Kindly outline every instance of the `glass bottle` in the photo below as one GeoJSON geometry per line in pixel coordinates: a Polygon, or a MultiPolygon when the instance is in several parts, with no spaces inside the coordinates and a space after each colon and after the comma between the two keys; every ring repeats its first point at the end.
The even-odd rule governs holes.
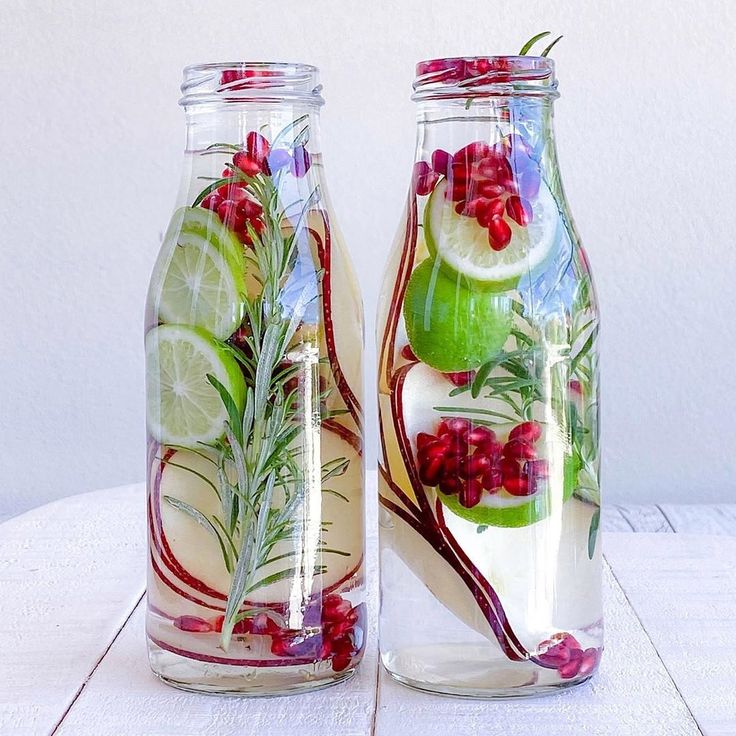
{"type": "Polygon", "coordinates": [[[154,268],[146,310],[149,547],[147,637],[151,667],[161,679],[183,689],[262,696],[323,687],[352,675],[361,657],[365,640],[362,423],[362,308],[357,284],[335,223],[325,186],[318,127],[321,99],[317,68],[301,64],[245,63],[193,65],[184,70],[183,98],[187,127],[184,173],[177,205],[154,268]]]}
{"type": "Polygon", "coordinates": [[[381,582],[380,646],[383,665],[398,681],[421,689],[463,696],[508,697],[535,694],[583,682],[597,669],[602,648],[597,336],[598,312],[589,267],[573,223],[560,178],[552,124],[552,104],[557,95],[553,61],[543,57],[503,56],[441,59],[419,63],[414,86],[418,120],[416,156],[408,201],[379,300],[379,411],[382,444],[379,459],[381,582]]]}

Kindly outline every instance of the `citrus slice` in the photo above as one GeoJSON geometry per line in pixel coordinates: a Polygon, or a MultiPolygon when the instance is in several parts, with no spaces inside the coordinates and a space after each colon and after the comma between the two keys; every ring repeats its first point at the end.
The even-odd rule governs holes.
{"type": "Polygon", "coordinates": [[[509,218],[512,235],[509,245],[499,252],[489,247],[488,230],[480,226],[475,218],[457,214],[455,210],[455,203],[446,199],[447,180],[443,179],[436,186],[427,203],[424,215],[424,235],[430,253],[440,258],[446,270],[455,274],[460,274],[473,282],[495,291],[500,291],[514,288],[520,277],[542,264],[551,252],[556,241],[560,218],[558,207],[551,193],[545,184],[541,184],[538,195],[532,200],[533,218],[524,228],[509,218]]]}
{"type": "Polygon", "coordinates": [[[474,287],[469,284],[458,283],[457,274],[453,279],[440,269],[434,258],[428,258],[416,267],[409,280],[403,307],[404,320],[411,348],[419,359],[439,371],[450,372],[473,370],[496,355],[510,334],[512,314],[510,297],[474,287]]]}
{"type": "Polygon", "coordinates": [[[243,296],[245,292],[245,262],[240,244],[235,236],[222,224],[217,215],[202,208],[182,208],[176,211],[167,232],[161,259],[156,266],[153,284],[157,290],[155,300],[159,319],[163,322],[201,327],[220,339],[226,339],[239,327],[243,316],[243,296]]]}
{"type": "Polygon", "coordinates": [[[246,389],[242,373],[236,359],[204,330],[181,325],[161,325],[149,331],[145,341],[147,373],[147,420],[149,431],[158,442],[195,448],[201,443],[213,442],[222,436],[228,415],[226,408],[219,393],[208,379],[208,375],[214,376],[230,394],[239,411],[243,408],[246,389]]]}

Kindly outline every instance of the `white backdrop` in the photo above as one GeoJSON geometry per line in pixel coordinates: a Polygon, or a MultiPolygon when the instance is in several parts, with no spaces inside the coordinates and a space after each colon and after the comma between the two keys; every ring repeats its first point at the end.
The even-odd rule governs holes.
{"type": "Polygon", "coordinates": [[[433,56],[514,52],[532,33],[548,29],[566,35],[555,51],[562,97],[557,104],[557,126],[564,181],[595,272],[603,312],[605,487],[610,502],[725,501],[736,497],[734,330],[736,299],[736,175],[734,166],[736,42],[736,3],[727,0],[600,0],[595,3],[541,0],[407,1],[200,0],[38,1],[0,0],[2,100],[0,116],[0,514],[18,511],[61,495],[143,479],[143,423],[142,310],[148,277],[177,190],[184,124],[177,102],[181,67],[195,61],[248,59],[309,61],[321,66],[327,104],[323,116],[323,144],[333,198],[363,285],[368,323],[368,366],[373,367],[373,310],[381,273],[402,206],[413,153],[414,119],[409,94],[415,61],[433,56]]]}

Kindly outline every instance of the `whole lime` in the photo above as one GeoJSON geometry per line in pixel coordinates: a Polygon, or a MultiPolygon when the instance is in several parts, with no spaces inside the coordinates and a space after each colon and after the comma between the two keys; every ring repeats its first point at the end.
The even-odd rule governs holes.
{"type": "Polygon", "coordinates": [[[484,289],[474,289],[460,276],[450,278],[435,259],[429,258],[416,267],[408,283],[403,307],[403,311],[409,342],[414,353],[421,361],[442,372],[472,371],[495,356],[504,344],[510,332],[512,315],[510,298],[484,289]]]}

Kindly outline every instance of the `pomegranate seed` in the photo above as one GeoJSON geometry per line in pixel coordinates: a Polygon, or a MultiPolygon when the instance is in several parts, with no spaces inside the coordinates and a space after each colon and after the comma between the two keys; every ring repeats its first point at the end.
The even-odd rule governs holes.
{"type": "Polygon", "coordinates": [[[502,250],[508,246],[512,236],[512,232],[508,224],[501,216],[494,216],[488,226],[489,234],[489,243],[492,249],[496,251],[502,250]]]}
{"type": "Polygon", "coordinates": [[[484,181],[477,184],[476,188],[479,195],[485,198],[492,199],[501,196],[505,191],[503,186],[488,181],[484,181]]]}
{"type": "Polygon", "coordinates": [[[510,439],[505,445],[503,451],[503,456],[507,458],[532,460],[536,459],[536,451],[532,444],[521,439],[510,439]]]}
{"type": "Polygon", "coordinates": [[[472,427],[469,432],[466,439],[469,444],[477,446],[496,441],[495,432],[486,426],[478,426],[476,427],[472,427]]]}
{"type": "Polygon", "coordinates": [[[340,598],[338,602],[331,601],[329,596],[323,603],[322,613],[322,617],[325,621],[334,622],[339,622],[351,611],[352,607],[351,603],[346,599],[340,598]]]}
{"type": "Polygon", "coordinates": [[[472,427],[472,425],[469,419],[461,417],[451,417],[443,420],[440,425],[443,431],[453,435],[460,436],[467,434],[472,427]]]}
{"type": "Polygon", "coordinates": [[[510,477],[503,475],[503,486],[508,493],[515,496],[526,496],[534,494],[534,486],[530,482],[528,478],[524,476],[510,477]]]}
{"type": "Polygon", "coordinates": [[[503,153],[499,153],[494,150],[489,150],[488,155],[476,163],[473,167],[471,177],[478,182],[487,181],[498,184],[500,176],[504,176],[507,172],[505,167],[508,163],[503,153]]]}
{"type": "Polygon", "coordinates": [[[246,144],[245,148],[248,156],[257,162],[262,166],[269,154],[270,150],[270,144],[264,136],[255,131],[249,131],[246,137],[246,144]]]}
{"type": "Polygon", "coordinates": [[[448,152],[441,149],[436,149],[431,156],[431,167],[434,172],[441,175],[446,175],[450,168],[452,161],[452,157],[448,152]]]}
{"type": "Polygon", "coordinates": [[[595,648],[588,648],[583,653],[578,673],[579,675],[584,676],[590,674],[595,668],[597,664],[599,656],[599,651],[595,648]]]}
{"type": "Polygon", "coordinates": [[[451,435],[449,437],[449,443],[446,449],[446,456],[465,456],[468,454],[469,446],[463,437],[459,435],[455,436],[451,435]]]}
{"type": "Polygon", "coordinates": [[[524,466],[524,473],[535,478],[540,479],[548,478],[549,472],[548,461],[545,459],[537,459],[533,460],[528,460],[524,466]]]}
{"type": "Polygon", "coordinates": [[[568,385],[571,392],[580,396],[583,394],[581,381],[576,380],[570,380],[568,385]]]}
{"type": "Polygon", "coordinates": [[[297,146],[294,150],[292,160],[290,164],[290,170],[293,175],[298,178],[303,178],[309,170],[311,166],[311,157],[307,150],[302,146],[297,146]]]}
{"type": "Polygon", "coordinates": [[[506,211],[510,217],[522,227],[526,226],[533,220],[533,210],[531,205],[528,200],[522,198],[516,195],[511,195],[506,202],[506,211]]]}
{"type": "Polygon", "coordinates": [[[444,458],[446,455],[449,448],[449,442],[445,442],[437,438],[433,438],[433,441],[428,443],[418,450],[419,457],[422,462],[429,459],[440,458],[444,458]]]}
{"type": "Polygon", "coordinates": [[[336,655],[332,658],[332,668],[335,672],[339,672],[343,671],[348,668],[350,664],[352,659],[351,655],[347,654],[342,654],[336,655]]]}
{"type": "Polygon", "coordinates": [[[550,665],[558,668],[570,661],[571,655],[571,650],[561,643],[553,644],[550,640],[539,645],[541,647],[548,643],[551,645],[542,653],[538,655],[539,660],[544,664],[550,665]]]}
{"type": "Polygon", "coordinates": [[[570,679],[576,676],[581,668],[583,653],[581,649],[570,650],[570,660],[559,668],[558,671],[562,679],[570,679]]]}
{"type": "Polygon", "coordinates": [[[341,637],[350,632],[352,625],[346,618],[327,627],[330,637],[334,639],[341,637]]]}
{"type": "Polygon", "coordinates": [[[261,635],[272,635],[277,634],[281,631],[277,623],[267,615],[263,613],[259,613],[250,620],[249,628],[251,633],[261,635]]]}
{"type": "Polygon", "coordinates": [[[248,177],[253,177],[262,171],[259,163],[242,150],[233,156],[233,164],[248,177]]]}
{"type": "Polygon", "coordinates": [[[439,177],[435,172],[431,170],[428,163],[424,161],[419,161],[414,165],[413,180],[413,185],[418,196],[426,196],[432,191],[439,177]]]}
{"type": "Polygon", "coordinates": [[[249,221],[251,226],[255,230],[258,235],[262,234],[265,229],[265,222],[260,219],[254,219],[249,221]]]}
{"type": "Polygon", "coordinates": [[[184,615],[176,618],[172,622],[175,627],[183,631],[199,633],[206,633],[212,631],[213,629],[212,625],[206,620],[199,617],[188,615],[184,615]]]}
{"type": "Polygon", "coordinates": [[[209,210],[213,211],[217,211],[218,208],[223,201],[223,199],[219,192],[215,191],[206,196],[202,201],[201,206],[209,210]]]}
{"type": "Polygon", "coordinates": [[[407,360],[411,361],[415,361],[419,360],[408,343],[402,348],[400,352],[401,356],[407,360]]]}
{"type": "Polygon", "coordinates": [[[473,380],[475,376],[475,371],[464,371],[462,372],[452,372],[444,374],[452,384],[458,387],[463,387],[469,385],[473,380]]]}
{"type": "Polygon", "coordinates": [[[482,452],[495,460],[499,460],[502,456],[503,452],[503,444],[495,439],[493,439],[478,446],[478,449],[482,451],[482,452]]]}
{"type": "Polygon", "coordinates": [[[523,422],[513,428],[509,434],[509,440],[514,440],[518,439],[533,443],[539,440],[542,434],[542,427],[540,423],[535,421],[526,421],[528,422],[523,422]]]}
{"type": "Polygon", "coordinates": [[[504,478],[515,478],[521,475],[519,464],[517,460],[510,458],[503,457],[500,461],[499,466],[503,474],[504,478]]]}
{"type": "Polygon", "coordinates": [[[452,495],[458,493],[462,487],[462,483],[458,478],[445,476],[441,479],[439,486],[440,491],[448,495],[452,495]]]}
{"type": "Polygon", "coordinates": [[[474,478],[470,478],[466,483],[463,489],[460,491],[458,499],[461,505],[466,508],[471,508],[479,503],[482,495],[483,489],[480,481],[474,478]]]}
{"type": "Polygon", "coordinates": [[[474,141],[459,149],[453,156],[453,163],[457,162],[463,165],[468,171],[472,164],[487,157],[491,152],[491,148],[488,143],[481,141],[474,141]]]}
{"type": "Polygon", "coordinates": [[[502,216],[505,210],[505,205],[503,200],[498,198],[487,200],[488,204],[482,217],[477,218],[479,223],[482,227],[489,227],[493,219],[502,216]]]}
{"type": "Polygon", "coordinates": [[[232,182],[223,185],[217,188],[216,192],[221,196],[223,200],[229,200],[238,201],[243,195],[247,196],[244,191],[245,184],[238,182],[232,182]]]}
{"type": "Polygon", "coordinates": [[[565,632],[561,640],[562,644],[570,649],[582,649],[582,648],[578,640],[572,635],[565,632]]]}
{"type": "Polygon", "coordinates": [[[500,489],[503,483],[503,477],[501,472],[498,468],[490,467],[481,477],[481,486],[487,491],[492,491],[500,489]]]}
{"type": "Polygon", "coordinates": [[[437,438],[433,435],[426,433],[421,432],[417,434],[416,442],[417,450],[421,452],[424,449],[430,444],[435,442],[437,438]]]}
{"type": "Polygon", "coordinates": [[[233,229],[237,230],[241,229],[244,224],[244,218],[237,213],[237,203],[232,200],[226,200],[221,203],[217,210],[218,215],[224,224],[233,229]]]}
{"type": "Polygon", "coordinates": [[[461,465],[460,472],[461,476],[468,478],[474,477],[491,469],[491,459],[487,456],[477,451],[461,465]]]}
{"type": "Polygon", "coordinates": [[[238,213],[247,219],[253,219],[259,217],[263,211],[262,205],[246,196],[238,202],[238,213]]]}
{"type": "Polygon", "coordinates": [[[439,456],[440,457],[431,457],[421,464],[419,471],[419,476],[422,483],[428,486],[437,486],[442,475],[444,462],[443,457],[439,456]]]}

